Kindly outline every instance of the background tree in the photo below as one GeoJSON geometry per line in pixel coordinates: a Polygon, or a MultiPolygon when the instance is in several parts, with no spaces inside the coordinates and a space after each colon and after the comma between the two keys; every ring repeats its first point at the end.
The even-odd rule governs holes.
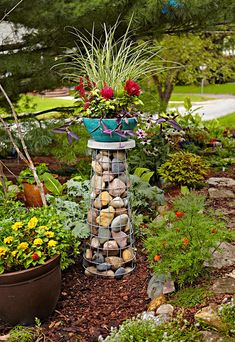
{"type": "Polygon", "coordinates": [[[157,62],[159,63],[165,68],[163,72],[157,75],[152,74],[153,81],[156,87],[159,97],[162,110],[165,110],[172,94],[175,84],[199,84],[202,78],[210,82],[221,81],[228,81],[233,73],[233,69],[234,65],[231,60],[234,62],[234,57],[229,58],[223,55],[223,52],[220,47],[213,43],[211,37],[206,38],[191,34],[184,34],[179,36],[173,35],[165,35],[161,41],[157,41],[156,44],[161,46],[160,54],[161,60],[157,62]],[[202,72],[199,67],[203,65],[207,66],[202,72]]]}

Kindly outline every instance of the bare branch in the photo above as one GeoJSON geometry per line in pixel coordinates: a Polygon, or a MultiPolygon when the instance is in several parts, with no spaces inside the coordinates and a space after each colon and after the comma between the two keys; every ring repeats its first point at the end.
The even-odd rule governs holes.
{"type": "Polygon", "coordinates": [[[6,13],[5,14],[1,20],[0,19],[0,23],[5,20],[6,17],[14,10],[15,10],[15,8],[19,6],[24,0],[20,0],[17,4],[6,13]]]}

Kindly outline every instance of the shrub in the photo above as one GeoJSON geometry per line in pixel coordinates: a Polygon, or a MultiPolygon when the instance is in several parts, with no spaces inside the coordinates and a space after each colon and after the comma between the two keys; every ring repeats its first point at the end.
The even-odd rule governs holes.
{"type": "Polygon", "coordinates": [[[201,195],[197,195],[192,192],[175,200],[173,204],[173,210],[168,212],[160,221],[154,221],[149,225],[149,229],[145,244],[150,262],[152,268],[156,274],[165,274],[170,273],[175,281],[181,286],[187,283],[193,283],[197,277],[201,274],[204,268],[204,261],[210,261],[215,250],[219,248],[219,243],[226,239],[231,237],[231,233],[224,229],[224,223],[214,216],[209,212],[205,212],[205,197],[201,195]]]}
{"type": "Polygon", "coordinates": [[[200,185],[204,178],[207,172],[209,167],[205,161],[201,157],[189,152],[180,152],[182,151],[172,154],[170,154],[170,158],[163,164],[161,166],[158,171],[165,181],[174,183],[178,185],[183,185],[195,188],[200,185]]]}

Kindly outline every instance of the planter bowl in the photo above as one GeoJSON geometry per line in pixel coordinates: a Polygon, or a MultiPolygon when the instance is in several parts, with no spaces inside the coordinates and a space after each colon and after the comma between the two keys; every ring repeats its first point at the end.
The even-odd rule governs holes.
{"type": "MultiPolygon", "coordinates": [[[[110,135],[103,133],[103,128],[100,119],[92,118],[83,118],[83,122],[86,129],[91,136],[95,141],[102,142],[116,142],[127,141],[129,137],[128,136],[124,137],[119,136],[118,134],[114,132],[110,135]]],[[[137,122],[136,118],[128,118],[128,124],[123,118],[122,121],[122,130],[132,130],[136,127],[137,123],[137,122]]],[[[118,125],[117,124],[116,119],[102,119],[102,121],[108,129],[114,130],[116,129],[118,125]]]]}
{"type": "Polygon", "coordinates": [[[8,273],[0,275],[0,319],[13,325],[31,325],[35,324],[35,316],[41,320],[45,320],[54,310],[58,300],[60,292],[61,282],[60,255],[48,260],[45,264],[21,271],[8,273]]]}

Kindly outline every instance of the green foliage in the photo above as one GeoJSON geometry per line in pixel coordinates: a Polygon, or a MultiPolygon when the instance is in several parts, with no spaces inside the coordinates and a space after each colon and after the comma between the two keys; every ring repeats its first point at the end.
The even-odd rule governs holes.
{"type": "Polygon", "coordinates": [[[231,239],[233,234],[224,229],[224,223],[217,217],[210,212],[206,212],[205,207],[205,196],[190,193],[177,199],[173,203],[173,210],[169,211],[161,220],[155,221],[149,224],[149,229],[147,238],[145,244],[151,267],[156,274],[165,274],[171,273],[173,279],[181,286],[188,283],[193,283],[204,270],[204,261],[210,262],[214,251],[219,248],[219,244],[226,239],[231,239]],[[154,255],[161,255],[160,262],[154,262],[154,255]]]}
{"type": "Polygon", "coordinates": [[[62,194],[63,188],[62,184],[51,174],[47,172],[46,172],[42,175],[40,176],[40,180],[44,183],[47,189],[54,195],[58,195],[58,196],[62,194]]]}
{"type": "Polygon", "coordinates": [[[35,334],[32,328],[30,328],[22,326],[16,326],[10,331],[9,336],[7,339],[8,342],[20,342],[18,341],[25,342],[34,342],[37,336],[35,336],[35,334]]]}
{"type": "Polygon", "coordinates": [[[203,182],[204,178],[208,171],[209,166],[207,164],[201,157],[194,154],[188,152],[184,152],[180,151],[169,155],[169,159],[163,164],[161,166],[158,171],[163,178],[166,182],[170,182],[179,185],[184,185],[195,188],[199,186],[203,182]]]}
{"type": "Polygon", "coordinates": [[[148,168],[136,168],[134,174],[135,175],[137,176],[142,180],[148,183],[149,183],[152,176],[153,176],[154,172],[149,170],[148,168]]]}
{"type": "Polygon", "coordinates": [[[168,323],[156,324],[155,320],[150,318],[148,319],[144,319],[140,317],[129,319],[123,322],[119,329],[115,328],[113,329],[108,337],[104,339],[100,338],[99,342],[105,341],[106,342],[159,342],[166,341],[197,342],[201,341],[201,334],[197,329],[192,326],[188,326],[186,322],[182,323],[177,320],[172,320],[174,321],[168,323]]]}
{"type": "Polygon", "coordinates": [[[233,330],[233,334],[234,333],[235,327],[235,300],[233,297],[230,302],[226,303],[221,306],[220,306],[219,310],[219,314],[224,322],[228,324],[229,330],[233,330]]]}
{"type": "MultiPolygon", "coordinates": [[[[31,184],[35,183],[35,179],[34,179],[32,171],[31,172],[30,168],[25,168],[27,169],[22,170],[19,175],[18,180],[19,183],[27,182],[31,184]]],[[[41,163],[37,166],[36,167],[36,171],[39,177],[39,178],[45,173],[49,171],[49,170],[46,164],[45,163],[41,163]]]]}
{"type": "Polygon", "coordinates": [[[190,288],[184,288],[180,289],[175,295],[174,294],[170,301],[173,305],[175,305],[179,307],[189,308],[190,307],[194,307],[199,304],[202,304],[205,300],[207,298],[213,294],[207,290],[209,289],[197,287],[191,288],[193,287],[188,287],[190,288]]]}
{"type": "Polygon", "coordinates": [[[145,213],[147,210],[148,214],[156,214],[156,206],[164,203],[164,195],[163,190],[160,189],[156,186],[152,186],[147,182],[135,175],[131,175],[130,177],[132,186],[130,190],[131,192],[131,201],[133,210],[137,213],[145,213]]]}
{"type": "Polygon", "coordinates": [[[79,242],[70,231],[65,229],[60,216],[56,210],[52,207],[43,207],[41,208],[31,209],[27,211],[24,210],[15,212],[14,219],[13,217],[6,219],[6,217],[2,217],[0,223],[0,273],[21,270],[38,265],[43,264],[52,257],[59,254],[61,255],[61,268],[64,269],[74,262],[75,259],[79,252],[79,242]]]}

